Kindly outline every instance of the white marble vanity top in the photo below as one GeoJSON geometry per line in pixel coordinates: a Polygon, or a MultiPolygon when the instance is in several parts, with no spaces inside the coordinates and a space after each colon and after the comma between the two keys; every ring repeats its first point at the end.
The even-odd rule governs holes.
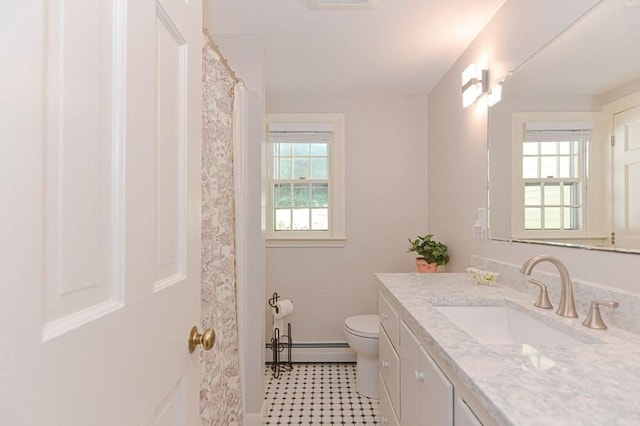
{"type": "Polygon", "coordinates": [[[640,425],[640,336],[610,326],[606,331],[592,330],[581,325],[587,312],[579,312],[580,319],[561,318],[554,311],[534,308],[532,297],[499,283],[492,286],[476,285],[466,273],[421,274],[415,273],[378,273],[380,291],[428,349],[437,352],[500,425],[559,425],[566,426],[589,425],[607,426],[620,425],[640,425]],[[536,347],[521,345],[487,345],[479,343],[458,327],[435,307],[445,305],[497,305],[507,304],[581,341],[578,345],[544,345],[536,347]]]}

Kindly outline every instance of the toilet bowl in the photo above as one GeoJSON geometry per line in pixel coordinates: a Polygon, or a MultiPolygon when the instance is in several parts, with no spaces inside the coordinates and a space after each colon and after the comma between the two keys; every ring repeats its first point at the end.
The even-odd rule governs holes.
{"type": "Polygon", "coordinates": [[[351,349],[355,351],[357,356],[356,377],[356,392],[361,395],[372,398],[378,398],[378,331],[379,317],[376,313],[372,315],[362,315],[350,317],[345,320],[344,329],[346,340],[351,349]]]}

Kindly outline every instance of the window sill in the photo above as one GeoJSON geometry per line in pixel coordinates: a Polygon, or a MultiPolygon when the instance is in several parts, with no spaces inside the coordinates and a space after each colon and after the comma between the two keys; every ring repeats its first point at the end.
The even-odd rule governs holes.
{"type": "Polygon", "coordinates": [[[343,248],[346,242],[346,238],[298,239],[287,239],[281,238],[275,239],[266,239],[266,248],[301,248],[305,247],[316,248],[343,248]]]}

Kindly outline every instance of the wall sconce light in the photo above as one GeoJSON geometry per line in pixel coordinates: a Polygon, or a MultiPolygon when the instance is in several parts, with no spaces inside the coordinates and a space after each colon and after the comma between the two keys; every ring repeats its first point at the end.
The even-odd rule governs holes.
{"type": "Polygon", "coordinates": [[[484,69],[479,69],[475,64],[471,64],[462,72],[462,91],[463,107],[467,107],[474,103],[482,94],[487,92],[488,88],[488,70],[484,69]]]}

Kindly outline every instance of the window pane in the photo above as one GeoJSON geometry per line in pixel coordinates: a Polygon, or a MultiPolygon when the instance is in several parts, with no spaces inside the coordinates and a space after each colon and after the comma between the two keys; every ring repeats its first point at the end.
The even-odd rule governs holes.
{"type": "Polygon", "coordinates": [[[294,165],[293,178],[306,178],[310,177],[309,168],[310,163],[308,158],[294,158],[294,165]]]}
{"type": "Polygon", "coordinates": [[[293,155],[296,156],[309,156],[310,145],[307,143],[295,143],[293,147],[293,155]]]}
{"type": "Polygon", "coordinates": [[[559,177],[564,178],[573,178],[575,174],[571,167],[572,157],[564,156],[559,158],[559,167],[560,165],[559,177]]]}
{"type": "Polygon", "coordinates": [[[308,208],[297,208],[293,210],[293,221],[292,230],[309,230],[310,228],[309,220],[310,213],[308,208]]]}
{"type": "Polygon", "coordinates": [[[310,190],[309,185],[294,185],[293,190],[293,207],[308,207],[310,202],[310,190]]]}
{"type": "Polygon", "coordinates": [[[566,141],[562,141],[564,142],[559,142],[559,153],[563,155],[567,155],[572,153],[571,148],[572,142],[566,141]]]}
{"type": "Polygon", "coordinates": [[[566,183],[563,187],[564,204],[567,205],[579,206],[580,202],[579,183],[566,183]]]}
{"type": "Polygon", "coordinates": [[[549,183],[544,186],[544,204],[547,206],[559,206],[561,203],[561,195],[560,197],[561,191],[560,184],[556,183],[549,183]]]}
{"type": "Polygon", "coordinates": [[[328,154],[328,145],[325,143],[314,143],[312,144],[311,145],[311,156],[327,156],[328,154]]]}
{"type": "Polygon", "coordinates": [[[536,178],[540,177],[538,171],[538,157],[523,157],[523,178],[536,178]]]}
{"type": "Polygon", "coordinates": [[[564,229],[571,230],[575,230],[580,229],[580,219],[579,214],[580,208],[570,208],[568,207],[564,209],[564,229]]]}
{"type": "Polygon", "coordinates": [[[291,209],[276,209],[275,211],[274,226],[275,231],[282,231],[291,230],[291,209]]]}
{"type": "Polygon", "coordinates": [[[312,186],[312,193],[311,206],[316,207],[328,207],[328,184],[318,184],[312,186]]]}
{"type": "Polygon", "coordinates": [[[328,230],[328,209],[324,208],[319,209],[312,209],[311,213],[312,215],[312,230],[328,230]]]}
{"type": "Polygon", "coordinates": [[[327,158],[313,158],[311,161],[311,179],[328,179],[328,162],[327,158]]]}
{"type": "Polygon", "coordinates": [[[292,150],[292,144],[288,143],[275,143],[274,146],[274,152],[276,156],[291,156],[292,150]]]}
{"type": "Polygon", "coordinates": [[[542,155],[554,155],[558,153],[558,142],[541,142],[540,145],[540,151],[542,155]]]}
{"type": "Polygon", "coordinates": [[[292,177],[291,158],[277,158],[276,175],[276,179],[291,179],[292,177]]]}
{"type": "Polygon", "coordinates": [[[557,230],[561,229],[562,220],[561,219],[561,213],[562,209],[559,207],[546,207],[544,210],[544,229],[557,230]]]}
{"type": "Polygon", "coordinates": [[[556,177],[557,172],[558,168],[558,157],[541,157],[541,177],[545,178],[552,177],[556,177]]]}
{"type": "Polygon", "coordinates": [[[539,151],[538,152],[539,143],[535,142],[527,142],[523,143],[523,155],[538,155],[539,151]]]}
{"type": "Polygon", "coordinates": [[[274,187],[274,203],[275,207],[291,207],[291,184],[276,184],[274,187]]]}
{"type": "Polygon", "coordinates": [[[530,230],[537,230],[541,229],[541,208],[525,208],[525,229],[530,230]]]}
{"type": "Polygon", "coordinates": [[[534,184],[525,184],[525,195],[524,193],[525,200],[525,205],[530,206],[540,206],[542,200],[541,191],[541,187],[539,183],[534,184]]]}

